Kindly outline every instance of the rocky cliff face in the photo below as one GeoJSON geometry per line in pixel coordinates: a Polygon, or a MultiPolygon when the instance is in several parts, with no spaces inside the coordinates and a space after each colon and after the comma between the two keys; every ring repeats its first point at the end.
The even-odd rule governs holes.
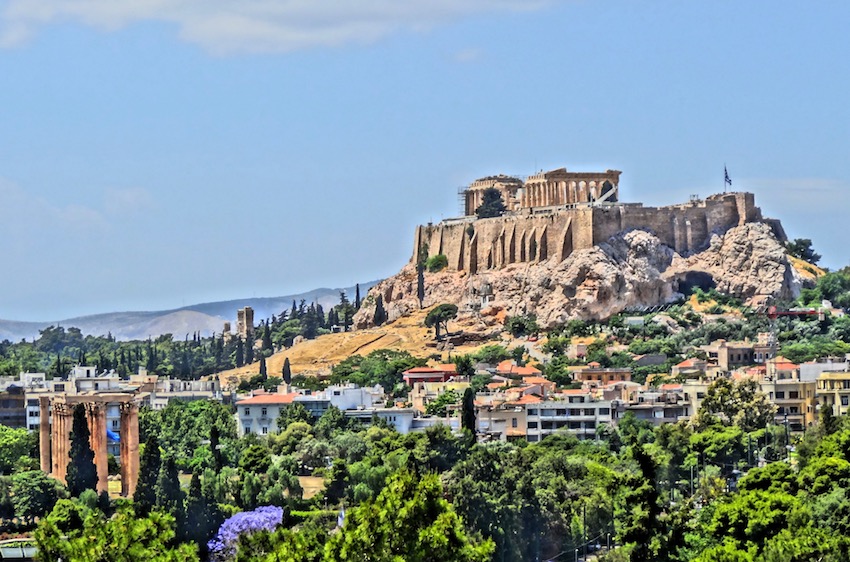
{"type": "MultiPolygon", "coordinates": [[[[564,261],[551,259],[535,263],[513,264],[502,269],[471,275],[465,272],[425,273],[425,308],[442,303],[456,303],[462,315],[475,316],[473,310],[478,306],[485,318],[492,317],[495,311],[504,311],[507,315],[535,314],[541,327],[550,327],[574,319],[604,319],[629,307],[658,305],[676,300],[689,285],[716,286],[719,291],[750,301],[764,295],[789,299],[798,295],[803,282],[789,262],[783,246],[774,236],[770,227],[762,223],[748,223],[712,237],[706,250],[684,258],[647,231],[635,230],[621,233],[592,248],[576,251],[564,261]],[[480,294],[486,285],[492,286],[492,295],[487,301],[480,294]]],[[[408,264],[396,275],[381,282],[373,288],[353,321],[359,329],[373,325],[376,298],[380,294],[390,322],[420,307],[417,297],[417,275],[413,264],[408,264]]]]}

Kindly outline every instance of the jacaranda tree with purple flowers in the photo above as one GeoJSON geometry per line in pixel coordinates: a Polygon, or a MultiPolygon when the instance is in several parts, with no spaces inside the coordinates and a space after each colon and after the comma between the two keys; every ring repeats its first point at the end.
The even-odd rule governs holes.
{"type": "Polygon", "coordinates": [[[270,506],[264,506],[251,511],[241,512],[224,521],[216,535],[208,544],[211,560],[218,562],[226,562],[234,559],[236,552],[236,545],[241,535],[254,533],[260,531],[272,531],[282,523],[284,513],[282,507],[270,506]]]}

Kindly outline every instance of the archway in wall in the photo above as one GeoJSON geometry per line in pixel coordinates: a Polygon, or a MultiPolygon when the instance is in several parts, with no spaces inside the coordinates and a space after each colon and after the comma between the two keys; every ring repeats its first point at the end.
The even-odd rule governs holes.
{"type": "Polygon", "coordinates": [[[711,274],[703,271],[689,271],[679,278],[676,290],[686,296],[688,296],[693,293],[695,289],[699,288],[703,291],[708,291],[716,287],[716,282],[711,274]]]}

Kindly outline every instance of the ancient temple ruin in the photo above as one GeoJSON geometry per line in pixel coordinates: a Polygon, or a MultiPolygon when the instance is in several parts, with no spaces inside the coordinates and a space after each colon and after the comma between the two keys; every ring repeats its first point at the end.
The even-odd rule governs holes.
{"type": "Polygon", "coordinates": [[[98,475],[97,492],[108,491],[107,436],[107,407],[116,406],[120,409],[120,423],[119,436],[122,496],[129,497],[133,495],[138,480],[139,466],[139,431],[138,406],[134,401],[135,395],[131,393],[101,393],[90,395],[65,395],[43,396],[39,398],[40,414],[40,469],[64,484],[69,460],[70,444],[74,408],[81,403],[85,409],[90,435],[90,442],[98,475]]]}
{"type": "Polygon", "coordinates": [[[473,216],[483,201],[483,194],[486,189],[494,188],[499,191],[507,209],[516,212],[522,209],[559,206],[566,207],[616,202],[618,198],[619,178],[621,172],[616,170],[608,170],[604,172],[569,172],[565,167],[555,170],[534,174],[523,180],[519,178],[505,175],[490,176],[476,180],[463,192],[464,198],[465,216],[473,216]]]}

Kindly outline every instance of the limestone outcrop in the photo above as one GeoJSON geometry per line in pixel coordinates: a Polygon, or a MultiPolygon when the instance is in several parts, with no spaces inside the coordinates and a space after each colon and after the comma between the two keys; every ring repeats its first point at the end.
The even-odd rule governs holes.
{"type": "MultiPolygon", "coordinates": [[[[540,326],[549,327],[574,319],[603,319],[630,307],[653,306],[674,301],[691,285],[714,286],[722,292],[750,301],[766,296],[789,298],[799,294],[802,280],[790,264],[783,245],[777,240],[771,227],[765,223],[752,222],[731,228],[722,234],[713,234],[706,250],[683,257],[650,232],[635,229],[619,233],[591,248],[576,250],[563,260],[554,257],[537,262],[515,263],[499,269],[476,273],[449,270],[424,274],[424,307],[445,303],[458,304],[461,316],[487,325],[504,315],[536,314],[540,326]]],[[[398,274],[379,283],[371,291],[353,320],[357,328],[373,326],[376,299],[380,294],[389,322],[420,308],[417,296],[417,274],[414,264],[410,263],[398,274]]]]}

